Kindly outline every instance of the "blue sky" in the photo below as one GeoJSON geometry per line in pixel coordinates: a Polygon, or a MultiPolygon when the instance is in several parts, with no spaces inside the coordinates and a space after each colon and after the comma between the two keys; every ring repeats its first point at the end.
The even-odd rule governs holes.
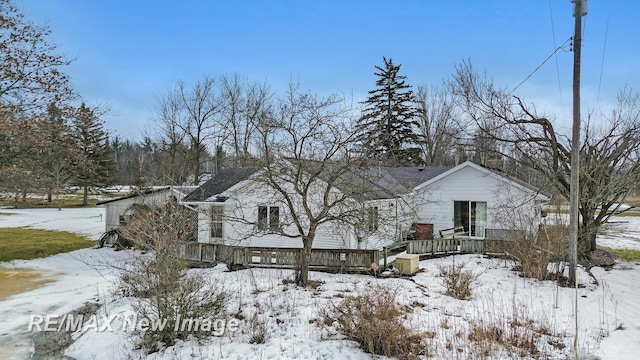
{"type": "MultiPolygon", "coordinates": [[[[110,132],[123,138],[140,139],[149,127],[149,121],[156,106],[156,96],[180,79],[192,84],[206,75],[213,76],[239,74],[256,81],[265,81],[280,93],[290,81],[300,82],[302,89],[324,95],[338,92],[361,102],[375,85],[374,66],[381,65],[383,56],[392,58],[412,85],[439,84],[453,74],[455,66],[469,57],[475,68],[486,71],[498,85],[513,89],[573,34],[572,6],[569,0],[405,0],[344,0],[308,1],[304,0],[164,1],[15,0],[15,4],[35,23],[47,22],[53,31],[52,40],[58,44],[62,53],[76,60],[67,69],[74,87],[90,105],[109,104],[112,112],[103,118],[110,132]]],[[[584,25],[582,93],[584,111],[593,110],[596,118],[614,103],[617,92],[626,85],[637,90],[640,82],[640,49],[634,39],[640,34],[637,20],[640,3],[631,0],[609,1],[591,0],[584,25]]],[[[573,56],[568,45],[514,92],[536,105],[537,109],[563,124],[569,124],[571,116],[571,80],[573,56]]]]}

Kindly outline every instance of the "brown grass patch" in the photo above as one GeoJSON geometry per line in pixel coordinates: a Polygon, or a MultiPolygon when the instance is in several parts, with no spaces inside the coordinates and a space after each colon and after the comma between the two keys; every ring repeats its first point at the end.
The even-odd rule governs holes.
{"type": "Polygon", "coordinates": [[[39,272],[29,269],[20,269],[22,268],[11,269],[0,267],[0,300],[3,300],[13,295],[31,290],[39,287],[43,285],[54,281],[54,279],[45,277],[39,272]]]}

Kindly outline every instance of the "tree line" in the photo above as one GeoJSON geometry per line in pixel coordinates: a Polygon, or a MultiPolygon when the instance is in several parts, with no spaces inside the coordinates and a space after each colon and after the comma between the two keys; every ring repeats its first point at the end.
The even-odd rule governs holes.
{"type": "Polygon", "coordinates": [[[69,185],[77,185],[84,189],[83,205],[87,205],[87,195],[89,188],[108,184],[113,173],[112,158],[107,142],[107,134],[100,117],[102,110],[98,107],[87,106],[71,87],[69,78],[62,69],[70,64],[69,60],[58,54],[58,47],[47,39],[51,32],[48,26],[39,26],[25,19],[24,14],[8,0],[0,0],[0,84],[0,190],[15,195],[16,202],[19,196],[34,191],[47,193],[48,202],[69,185]]]}
{"type": "MultiPolygon", "coordinates": [[[[260,146],[260,130],[287,107],[299,114],[305,110],[300,103],[291,104],[292,88],[300,84],[292,84],[284,94],[276,94],[267,83],[252,81],[238,74],[215,77],[205,76],[190,86],[180,80],[157,96],[157,104],[149,132],[141,142],[111,142],[117,154],[118,168],[128,168],[127,173],[142,182],[167,183],[177,184],[187,182],[197,183],[202,172],[214,172],[219,169],[252,166],[258,164],[264,153],[260,146]]],[[[328,97],[332,102],[342,104],[339,118],[348,118],[349,126],[346,130],[354,135],[351,139],[353,149],[371,165],[440,166],[456,165],[470,159],[485,165],[500,155],[495,141],[491,141],[479,131],[469,136],[469,123],[462,120],[456,100],[445,84],[441,86],[419,85],[415,91],[400,72],[401,66],[393,63],[392,59],[383,58],[383,66],[377,66],[375,86],[366,100],[354,106],[348,104],[348,100],[335,94],[328,97]]],[[[517,164],[512,163],[508,171],[516,172],[517,164]]],[[[121,178],[133,183],[133,177],[125,175],[121,178]]],[[[523,168],[518,175],[526,176],[523,168]]],[[[306,97],[317,96],[310,93],[306,97]]]]}

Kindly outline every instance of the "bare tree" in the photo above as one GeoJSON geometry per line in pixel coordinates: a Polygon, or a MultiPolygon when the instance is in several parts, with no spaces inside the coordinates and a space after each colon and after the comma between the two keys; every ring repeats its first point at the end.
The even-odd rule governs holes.
{"type": "Polygon", "coordinates": [[[164,181],[174,185],[183,183],[186,178],[187,154],[187,150],[184,143],[187,135],[183,127],[179,126],[182,122],[182,102],[175,90],[170,88],[164,93],[156,97],[157,107],[153,120],[156,127],[157,134],[162,144],[162,149],[166,159],[162,165],[164,181]]]}
{"type": "Polygon", "coordinates": [[[0,187],[5,192],[14,194],[14,205],[17,209],[20,195],[26,196],[26,192],[39,188],[38,180],[34,173],[37,158],[34,144],[39,142],[41,133],[36,131],[36,127],[33,121],[29,118],[25,117],[23,111],[9,111],[6,107],[0,117],[0,128],[2,129],[0,145],[0,187]]]}
{"type": "Polygon", "coordinates": [[[71,62],[58,54],[58,46],[46,40],[51,33],[49,26],[40,26],[32,23],[25,19],[24,14],[9,0],[0,0],[0,65],[0,102],[4,105],[18,106],[25,111],[40,110],[49,103],[73,98],[73,93],[69,85],[69,78],[60,70],[71,62]]]}
{"type": "Polygon", "coordinates": [[[419,121],[419,128],[422,134],[422,141],[421,145],[425,158],[425,164],[432,166],[455,165],[458,163],[456,153],[457,145],[461,145],[461,140],[464,128],[459,121],[455,100],[451,94],[445,90],[436,87],[418,86],[416,94],[416,98],[419,121]]]}
{"type": "Polygon", "coordinates": [[[623,89],[618,96],[618,105],[600,128],[587,122],[583,143],[581,149],[580,164],[580,213],[583,220],[580,236],[587,239],[586,251],[592,251],[596,249],[596,235],[600,225],[604,223],[613,215],[620,212],[620,206],[640,181],[640,110],[639,95],[627,89],[623,89]]]}
{"type": "Polygon", "coordinates": [[[312,94],[298,93],[296,86],[291,86],[286,96],[278,101],[273,112],[260,118],[256,126],[261,152],[260,161],[261,175],[255,178],[256,187],[276,195],[270,201],[281,205],[284,211],[280,211],[276,222],[258,223],[256,227],[287,238],[300,239],[303,248],[297,278],[298,285],[307,285],[309,281],[308,274],[312,249],[316,236],[323,227],[354,226],[362,221],[362,212],[361,198],[363,179],[354,175],[354,170],[361,162],[350,157],[353,137],[348,112],[341,99],[335,96],[320,98],[312,94]]]}
{"type": "MultiPolygon", "coordinates": [[[[545,117],[538,115],[534,106],[503,90],[496,89],[490,79],[478,75],[469,62],[465,62],[457,68],[453,84],[453,88],[465,113],[484,132],[502,145],[501,153],[540,173],[554,189],[568,199],[570,188],[570,141],[568,137],[557,133],[552,122],[545,117]],[[483,127],[484,119],[496,119],[493,130],[483,127]]],[[[619,204],[623,202],[636,184],[640,181],[640,164],[637,159],[640,148],[640,117],[639,96],[625,88],[618,97],[618,106],[599,128],[587,125],[581,150],[580,182],[580,210],[582,221],[579,232],[579,253],[582,258],[589,258],[591,251],[595,250],[597,230],[611,216],[620,211],[619,204]]]]}
{"type": "Polygon", "coordinates": [[[215,79],[205,76],[203,79],[197,82],[190,88],[182,81],[178,81],[176,85],[176,97],[180,102],[180,106],[182,113],[179,117],[175,118],[177,127],[186,135],[190,142],[191,162],[193,168],[194,184],[198,183],[200,179],[200,169],[205,160],[205,156],[207,153],[207,145],[213,140],[215,150],[221,145],[224,138],[221,125],[218,122],[216,118],[220,110],[220,98],[217,92],[215,79]]]}
{"type": "Polygon", "coordinates": [[[254,140],[255,126],[257,119],[265,113],[270,111],[269,108],[271,104],[272,93],[268,85],[255,82],[250,82],[237,74],[231,76],[223,76],[221,79],[221,89],[223,101],[222,114],[222,123],[225,127],[229,137],[228,141],[233,151],[233,163],[235,167],[244,167],[249,166],[253,157],[251,153],[251,147],[254,140]]]}
{"type": "Polygon", "coordinates": [[[74,99],[75,95],[70,86],[68,77],[62,69],[71,62],[58,53],[59,47],[48,40],[51,30],[47,25],[41,26],[30,22],[11,0],[0,0],[0,158],[0,186],[6,190],[25,195],[27,190],[35,190],[43,187],[41,174],[39,151],[43,150],[42,135],[47,130],[42,128],[42,123],[34,124],[45,112],[47,105],[53,102],[63,102],[74,99]]]}

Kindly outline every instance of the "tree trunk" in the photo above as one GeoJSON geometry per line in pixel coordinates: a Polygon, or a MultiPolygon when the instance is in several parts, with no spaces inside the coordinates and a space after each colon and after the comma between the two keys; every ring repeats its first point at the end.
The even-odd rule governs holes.
{"type": "Polygon", "coordinates": [[[595,209],[589,209],[581,208],[582,222],[579,233],[578,256],[582,259],[589,259],[592,251],[596,250],[596,235],[601,224],[595,217],[595,209]]]}
{"type": "Polygon", "coordinates": [[[202,152],[200,148],[201,144],[197,144],[195,149],[194,152],[193,158],[194,164],[193,163],[194,169],[193,168],[194,178],[193,185],[197,185],[199,184],[200,176],[200,166],[202,154],[202,152]]]}
{"type": "Polygon", "coordinates": [[[309,269],[311,257],[311,252],[313,241],[313,235],[308,235],[303,237],[303,248],[301,253],[300,264],[299,270],[297,276],[297,285],[304,287],[309,284],[309,269]]]}
{"type": "Polygon", "coordinates": [[[88,186],[85,184],[83,188],[83,201],[82,206],[87,206],[88,204],[88,186]]]}
{"type": "Polygon", "coordinates": [[[596,239],[597,231],[590,231],[587,236],[588,243],[589,245],[589,249],[591,252],[596,250],[597,248],[596,239]]]}

